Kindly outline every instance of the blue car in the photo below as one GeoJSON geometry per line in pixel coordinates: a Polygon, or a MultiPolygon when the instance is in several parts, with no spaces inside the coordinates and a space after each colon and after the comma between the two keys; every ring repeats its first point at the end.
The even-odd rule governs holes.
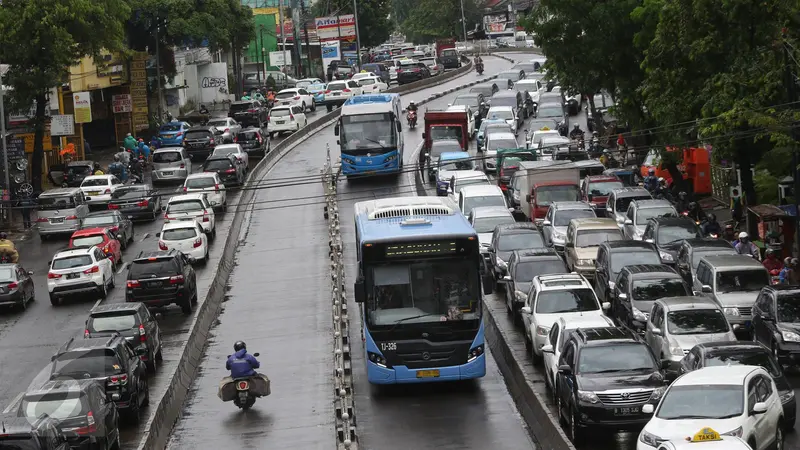
{"type": "Polygon", "coordinates": [[[305,89],[313,96],[314,100],[317,105],[323,105],[325,100],[326,84],[322,83],[318,83],[312,84],[305,89]]]}
{"type": "Polygon", "coordinates": [[[191,127],[187,122],[172,121],[162,125],[159,130],[159,134],[158,138],[162,147],[173,146],[182,146],[185,133],[191,127]]]}
{"type": "Polygon", "coordinates": [[[450,180],[454,171],[463,171],[476,170],[475,162],[468,152],[445,152],[440,155],[436,175],[436,191],[438,196],[447,196],[450,185],[450,180]]]}

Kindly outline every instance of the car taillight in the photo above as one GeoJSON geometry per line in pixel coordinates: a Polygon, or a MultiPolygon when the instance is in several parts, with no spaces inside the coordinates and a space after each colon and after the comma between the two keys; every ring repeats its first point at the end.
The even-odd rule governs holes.
{"type": "Polygon", "coordinates": [[[99,270],[99,266],[94,266],[84,271],[83,272],[83,273],[88,274],[95,273],[99,273],[100,269],[99,270]]]}
{"type": "Polygon", "coordinates": [[[351,90],[346,88],[347,89],[345,89],[341,92],[347,92],[347,93],[351,92],[351,90]]]}
{"type": "Polygon", "coordinates": [[[232,168],[225,170],[225,173],[235,173],[236,171],[236,169],[232,168]]]}
{"type": "Polygon", "coordinates": [[[184,279],[183,275],[178,275],[176,276],[170,277],[169,281],[171,285],[172,284],[182,284],[184,283],[184,279]]]}
{"type": "Polygon", "coordinates": [[[111,190],[110,189],[106,189],[104,192],[104,194],[111,194],[111,190]]]}
{"type": "Polygon", "coordinates": [[[137,206],[142,207],[148,207],[149,205],[149,200],[145,199],[137,203],[137,206]]]}
{"type": "Polygon", "coordinates": [[[215,141],[213,138],[209,140],[209,144],[211,145],[215,145],[215,141]]]}
{"type": "Polygon", "coordinates": [[[41,218],[41,217],[36,219],[36,222],[40,223],[44,222],[48,222],[48,219],[46,218],[41,218]]]}
{"type": "Polygon", "coordinates": [[[184,186],[183,188],[183,192],[188,192],[188,187],[184,186]]]}
{"type": "Polygon", "coordinates": [[[109,204],[108,207],[108,209],[117,210],[115,209],[120,209],[120,206],[116,204],[109,204]]]}
{"type": "Polygon", "coordinates": [[[197,248],[201,246],[202,245],[202,241],[201,238],[198,237],[194,242],[193,244],[193,248],[197,248]]]}
{"type": "Polygon", "coordinates": [[[62,277],[62,274],[58,274],[50,272],[48,274],[48,279],[57,279],[62,277]]]}
{"type": "Polygon", "coordinates": [[[258,111],[255,109],[250,109],[246,112],[251,113],[255,113],[258,111]]]}
{"type": "Polygon", "coordinates": [[[259,144],[263,143],[262,137],[260,135],[256,135],[257,141],[259,144]]]}
{"type": "Polygon", "coordinates": [[[69,220],[78,220],[78,217],[75,215],[70,215],[72,216],[68,216],[64,219],[69,220]]]}
{"type": "Polygon", "coordinates": [[[14,282],[10,283],[7,286],[8,289],[15,289],[19,287],[18,283],[14,282]]]}
{"type": "Polygon", "coordinates": [[[128,280],[126,284],[127,288],[136,288],[140,287],[140,282],[137,280],[128,280]]]}
{"type": "Polygon", "coordinates": [[[145,328],[143,324],[140,324],[139,328],[140,342],[144,342],[143,343],[147,341],[147,337],[145,328]]]}
{"type": "Polygon", "coordinates": [[[329,89],[328,88],[325,92],[325,94],[330,94],[332,91],[329,89]]]}
{"type": "Polygon", "coordinates": [[[301,97],[300,96],[297,96],[293,97],[293,100],[300,100],[301,97]]]}
{"type": "Polygon", "coordinates": [[[271,119],[271,117],[272,116],[268,115],[266,120],[267,120],[268,123],[271,119]]]}
{"type": "Polygon", "coordinates": [[[215,184],[215,192],[219,192],[220,189],[219,184],[215,184]]]}
{"type": "Polygon", "coordinates": [[[164,251],[168,250],[168,248],[166,244],[162,241],[158,241],[159,249],[164,251]]]}
{"type": "Polygon", "coordinates": [[[90,337],[90,333],[88,329],[85,329],[84,334],[84,338],[88,338],[90,337]]]}
{"type": "Polygon", "coordinates": [[[119,375],[109,376],[109,384],[114,385],[127,384],[128,378],[126,374],[123,374],[119,375]]]}
{"type": "Polygon", "coordinates": [[[204,209],[203,214],[202,222],[209,222],[210,220],[206,210],[205,211],[204,209]]]}
{"type": "Polygon", "coordinates": [[[79,435],[85,435],[98,432],[97,431],[96,423],[92,412],[89,412],[86,417],[87,422],[87,426],[72,428],[66,428],[62,430],[65,431],[73,432],[79,435]]]}
{"type": "Polygon", "coordinates": [[[181,163],[179,168],[182,169],[186,168],[185,167],[185,164],[183,163],[181,163]]]}

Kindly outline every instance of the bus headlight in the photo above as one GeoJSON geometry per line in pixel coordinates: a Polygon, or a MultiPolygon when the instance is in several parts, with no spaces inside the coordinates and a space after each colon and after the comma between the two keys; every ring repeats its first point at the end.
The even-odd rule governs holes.
{"type": "Polygon", "coordinates": [[[386,368],[388,368],[388,366],[384,357],[375,353],[371,352],[367,352],[368,354],[368,359],[372,362],[379,366],[386,368]]]}
{"type": "Polygon", "coordinates": [[[394,161],[396,158],[397,160],[397,154],[395,154],[387,157],[384,161],[386,163],[388,163],[394,161]]]}
{"type": "Polygon", "coordinates": [[[474,360],[478,357],[482,355],[484,351],[484,345],[482,344],[470,350],[470,353],[469,353],[467,362],[470,362],[474,360]]]}
{"type": "Polygon", "coordinates": [[[355,164],[355,160],[346,156],[342,155],[341,158],[342,162],[345,163],[351,164],[355,164]]]}

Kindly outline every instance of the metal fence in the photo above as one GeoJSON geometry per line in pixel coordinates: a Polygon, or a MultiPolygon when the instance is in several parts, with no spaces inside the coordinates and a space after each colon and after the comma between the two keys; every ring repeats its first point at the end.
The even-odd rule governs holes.
{"type": "Polygon", "coordinates": [[[331,161],[330,148],[327,148],[327,160],[322,172],[326,204],[324,208],[324,216],[329,225],[329,252],[331,275],[331,294],[334,346],[334,388],[337,442],[337,449],[358,449],[353,396],[352,365],[345,277],[345,267],[337,197],[337,183],[340,169],[335,169],[331,161]]]}

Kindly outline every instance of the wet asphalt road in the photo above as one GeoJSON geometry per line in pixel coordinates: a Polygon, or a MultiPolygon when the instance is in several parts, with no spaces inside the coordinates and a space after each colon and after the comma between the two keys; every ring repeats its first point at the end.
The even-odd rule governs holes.
{"type": "MultiPolygon", "coordinates": [[[[322,185],[318,174],[324,162],[328,143],[335,158],[338,154],[331,126],[301,144],[299,148],[281,160],[264,181],[292,178],[309,182],[259,192],[246,239],[240,250],[232,279],[230,297],[210,340],[206,356],[181,418],[176,425],[169,448],[232,446],[236,448],[281,448],[290,442],[292,448],[330,449],[334,439],[331,383],[332,369],[332,346],[327,249],[327,228],[322,213],[322,185]],[[260,352],[263,371],[272,379],[272,395],[258,401],[251,411],[241,412],[231,404],[222,404],[215,395],[219,380],[226,375],[224,360],[236,339],[245,339],[251,352],[260,352]]],[[[360,326],[356,305],[351,302],[355,395],[357,430],[362,448],[379,450],[452,448],[465,449],[529,449],[534,447],[493,360],[489,358],[487,376],[475,383],[402,387],[376,397],[371,391],[364,372],[363,347],[357,340],[360,326]]],[[[342,181],[338,188],[348,263],[348,280],[353,279],[354,247],[352,204],[358,200],[398,194],[410,195],[414,189],[413,181],[404,176],[397,180],[381,179],[352,184],[342,181]]],[[[459,85],[476,76],[474,72],[444,84],[402,97],[404,104],[459,85]]],[[[419,142],[422,127],[406,132],[406,168],[419,142]]],[[[486,58],[489,71],[500,71],[512,64],[499,59],[486,58]]],[[[445,99],[430,107],[446,107],[445,99]]]]}

